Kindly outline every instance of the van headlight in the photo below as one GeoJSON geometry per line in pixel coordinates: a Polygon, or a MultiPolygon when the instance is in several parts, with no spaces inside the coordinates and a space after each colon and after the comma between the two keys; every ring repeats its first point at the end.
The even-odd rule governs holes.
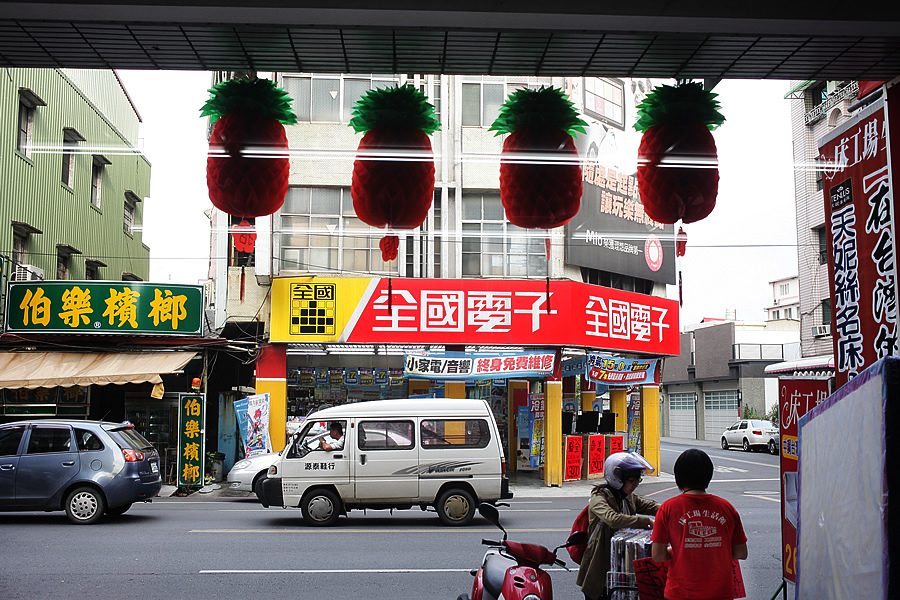
{"type": "Polygon", "coordinates": [[[252,461],[246,460],[242,460],[238,462],[232,467],[235,469],[244,469],[250,466],[251,462],[252,461]]]}
{"type": "Polygon", "coordinates": [[[269,467],[268,472],[268,476],[272,476],[277,474],[277,466],[274,464],[269,467]]]}

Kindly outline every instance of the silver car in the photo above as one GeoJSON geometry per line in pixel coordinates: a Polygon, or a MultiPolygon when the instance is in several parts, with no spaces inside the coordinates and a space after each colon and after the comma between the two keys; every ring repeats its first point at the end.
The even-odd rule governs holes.
{"type": "Polygon", "coordinates": [[[746,453],[755,448],[760,449],[769,447],[769,442],[779,432],[778,428],[769,421],[752,419],[745,419],[737,422],[723,432],[721,440],[722,449],[728,449],[732,446],[740,446],[746,453]]]}
{"type": "Polygon", "coordinates": [[[239,460],[229,472],[226,479],[227,484],[234,490],[253,492],[257,481],[265,477],[269,467],[273,464],[280,454],[280,452],[274,452],[257,455],[239,460]]]}

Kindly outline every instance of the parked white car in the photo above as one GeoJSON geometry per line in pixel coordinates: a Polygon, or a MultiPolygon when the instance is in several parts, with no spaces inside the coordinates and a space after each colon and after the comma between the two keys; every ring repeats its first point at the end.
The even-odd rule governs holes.
{"type": "Polygon", "coordinates": [[[769,441],[779,434],[779,429],[769,421],[752,419],[745,419],[735,423],[723,432],[721,439],[722,448],[727,450],[731,446],[740,446],[746,453],[755,448],[759,449],[769,447],[769,441]]]}
{"type": "Polygon", "coordinates": [[[278,458],[280,453],[275,452],[260,454],[239,460],[228,473],[226,481],[231,489],[243,491],[253,492],[257,481],[265,477],[269,468],[278,458]]]}

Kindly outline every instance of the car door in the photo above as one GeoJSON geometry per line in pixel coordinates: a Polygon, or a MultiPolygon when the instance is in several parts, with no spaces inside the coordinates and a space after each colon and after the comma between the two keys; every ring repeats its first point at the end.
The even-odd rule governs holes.
{"type": "Polygon", "coordinates": [[[349,433],[347,420],[309,422],[292,441],[280,460],[274,464],[281,465],[282,488],[285,505],[297,506],[306,489],[313,485],[332,484],[343,499],[352,494],[352,486],[350,482],[350,462],[353,450],[352,445],[347,442],[349,433]],[[330,423],[339,423],[344,433],[345,444],[341,450],[329,451],[321,449],[320,439],[326,439],[330,423]]]}
{"type": "Polygon", "coordinates": [[[16,496],[15,487],[19,459],[18,452],[26,429],[24,425],[0,427],[0,506],[9,506],[14,505],[16,496]]]}
{"type": "Polygon", "coordinates": [[[358,424],[357,431],[358,454],[354,462],[355,499],[362,501],[393,501],[419,498],[419,462],[418,449],[415,443],[415,422],[411,419],[361,419],[358,424]]]}
{"type": "Polygon", "coordinates": [[[742,422],[738,421],[731,426],[725,431],[724,435],[729,445],[732,445],[740,443],[736,440],[737,430],[738,428],[741,423],[742,422]]]}
{"type": "Polygon", "coordinates": [[[749,425],[749,421],[743,420],[745,421],[741,421],[737,429],[734,433],[734,445],[743,445],[743,440],[746,436],[749,425]]]}
{"type": "Polygon", "coordinates": [[[59,424],[33,425],[29,433],[25,453],[20,456],[18,471],[16,478],[16,506],[43,506],[54,497],[78,474],[80,467],[80,457],[69,426],[59,424]]]}

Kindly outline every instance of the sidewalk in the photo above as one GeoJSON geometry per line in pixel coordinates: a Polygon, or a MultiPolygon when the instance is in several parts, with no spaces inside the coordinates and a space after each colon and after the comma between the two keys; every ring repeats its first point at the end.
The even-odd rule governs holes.
{"type": "MultiPolygon", "coordinates": [[[[508,474],[511,490],[516,498],[555,497],[589,497],[591,489],[602,479],[566,481],[558,486],[546,486],[543,477],[539,471],[522,471],[508,474]]],[[[245,498],[254,496],[249,492],[231,490],[225,482],[218,482],[204,487],[192,493],[191,497],[208,498],[228,497],[235,498],[245,498]]],[[[678,447],[717,448],[719,443],[713,441],[695,440],[680,438],[665,437],[660,439],[661,443],[678,447]]],[[[657,474],[644,476],[644,485],[659,483],[674,484],[674,477],[671,473],[661,472],[657,474]]],[[[177,489],[174,485],[163,485],[158,497],[169,497],[174,495],[177,489]]]]}

